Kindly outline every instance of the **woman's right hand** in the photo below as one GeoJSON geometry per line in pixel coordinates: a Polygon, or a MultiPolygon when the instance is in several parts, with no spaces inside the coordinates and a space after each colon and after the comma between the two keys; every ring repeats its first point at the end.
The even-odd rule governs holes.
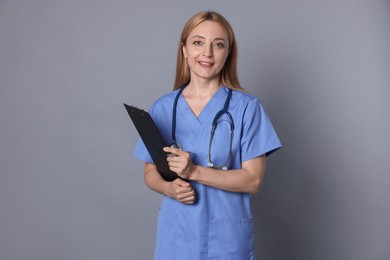
{"type": "Polygon", "coordinates": [[[153,190],[159,193],[169,197],[173,198],[182,203],[187,204],[193,204],[196,200],[196,196],[194,188],[190,183],[179,178],[175,179],[174,181],[170,182],[165,181],[158,172],[156,166],[151,163],[145,163],[144,170],[144,179],[147,186],[153,190]]]}
{"type": "Polygon", "coordinates": [[[195,191],[192,185],[189,183],[179,178],[178,178],[171,182],[167,182],[166,195],[177,200],[178,201],[185,204],[191,204],[195,203],[196,199],[195,191]]]}

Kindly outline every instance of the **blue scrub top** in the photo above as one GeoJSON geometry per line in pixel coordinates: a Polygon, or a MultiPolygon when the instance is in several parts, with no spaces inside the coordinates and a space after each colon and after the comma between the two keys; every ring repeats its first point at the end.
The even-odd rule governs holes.
{"type": "MultiPolygon", "coordinates": [[[[166,196],[159,211],[155,255],[155,259],[161,260],[178,259],[229,259],[233,260],[254,259],[253,246],[253,222],[250,201],[250,193],[235,193],[221,190],[195,182],[191,182],[196,192],[197,200],[195,204],[186,205],[166,196]]],[[[247,93],[234,90],[228,109],[234,120],[234,127],[232,150],[232,155],[229,165],[229,169],[241,169],[241,163],[264,154],[269,155],[281,147],[280,141],[259,99],[247,93]]],[[[182,146],[184,150],[192,153],[192,160],[194,164],[207,166],[211,126],[216,113],[223,108],[228,92],[228,88],[222,87],[217,91],[197,117],[193,113],[183,96],[179,98],[177,108],[176,139],[182,146]]],[[[171,144],[172,119],[173,103],[178,89],[161,97],[152,106],[149,111],[167,144],[171,144]]],[[[224,164],[228,156],[230,133],[229,118],[225,115],[220,118],[211,147],[212,161],[217,164],[224,164]]],[[[140,139],[133,155],[146,162],[154,163],[140,139]]]]}

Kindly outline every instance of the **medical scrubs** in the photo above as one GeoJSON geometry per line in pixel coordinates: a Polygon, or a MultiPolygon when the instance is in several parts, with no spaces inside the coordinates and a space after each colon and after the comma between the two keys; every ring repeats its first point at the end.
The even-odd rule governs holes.
{"type": "MultiPolygon", "coordinates": [[[[183,204],[165,195],[158,216],[156,245],[154,258],[158,260],[168,260],[172,259],[185,260],[197,259],[241,260],[254,259],[253,246],[253,222],[250,201],[250,194],[229,192],[191,181],[196,193],[196,203],[189,205],[183,204]]],[[[243,162],[264,154],[268,155],[278,149],[281,145],[276,133],[261,103],[258,98],[247,93],[234,90],[228,107],[234,121],[233,141],[230,161],[228,165],[229,169],[240,169],[243,162]]],[[[207,166],[211,127],[215,114],[223,108],[228,92],[227,87],[222,87],[217,91],[197,117],[194,115],[182,94],[178,100],[177,109],[176,140],[182,145],[182,149],[191,153],[193,163],[198,165],[207,166]]],[[[167,144],[171,143],[173,101],[177,93],[177,90],[158,98],[149,111],[167,144]]],[[[219,119],[216,131],[211,146],[212,161],[217,164],[224,164],[229,154],[230,126],[229,118],[225,115],[219,119]]],[[[139,141],[134,153],[136,157],[146,162],[153,163],[142,142],[139,141]]]]}

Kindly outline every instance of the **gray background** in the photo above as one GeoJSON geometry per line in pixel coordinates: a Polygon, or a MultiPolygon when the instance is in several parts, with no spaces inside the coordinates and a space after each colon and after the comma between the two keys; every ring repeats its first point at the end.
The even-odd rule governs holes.
{"type": "Polygon", "coordinates": [[[22,1],[0,0],[0,260],[105,259],[151,259],[154,245],[156,213],[162,198],[145,187],[142,174],[143,164],[132,157],[137,134],[122,106],[123,102],[146,108],[161,95],[171,90],[173,83],[177,42],[182,28],[187,19],[198,11],[212,9],[221,12],[232,24],[239,43],[239,74],[242,85],[261,98],[284,145],[283,149],[269,158],[263,190],[253,198],[255,221],[257,258],[271,260],[285,259],[390,260],[390,191],[389,184],[390,110],[389,1],[187,1],[183,0],[169,1],[22,1]]]}

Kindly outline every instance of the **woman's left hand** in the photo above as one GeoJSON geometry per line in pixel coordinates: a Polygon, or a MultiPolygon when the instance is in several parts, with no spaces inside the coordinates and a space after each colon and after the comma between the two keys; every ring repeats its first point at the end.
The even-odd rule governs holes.
{"type": "Polygon", "coordinates": [[[167,158],[168,164],[170,168],[170,170],[174,172],[184,179],[190,179],[190,177],[194,171],[195,167],[190,157],[191,153],[175,148],[168,147],[164,147],[164,151],[170,154],[167,158]]]}

